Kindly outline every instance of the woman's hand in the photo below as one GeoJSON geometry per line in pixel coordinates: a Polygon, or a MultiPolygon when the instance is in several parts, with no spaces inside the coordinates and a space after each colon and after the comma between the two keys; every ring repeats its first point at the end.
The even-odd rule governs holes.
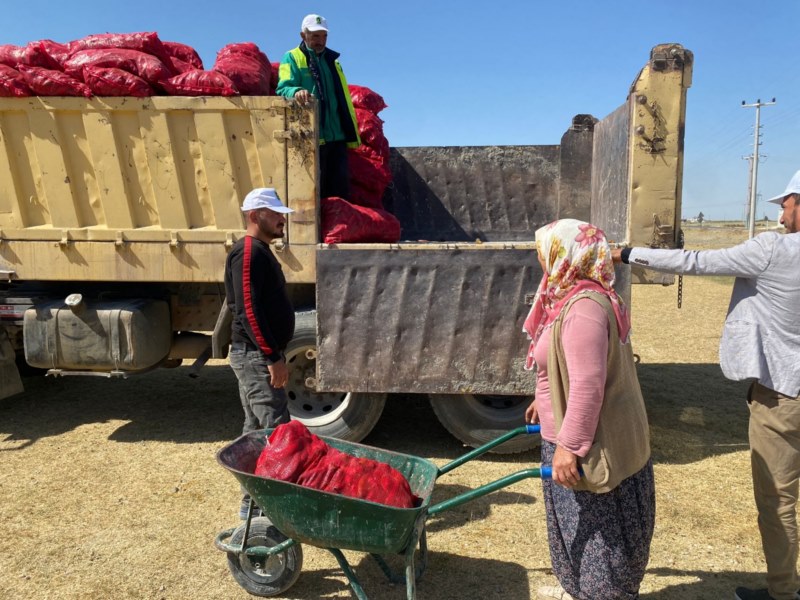
{"type": "Polygon", "coordinates": [[[539,423],[538,411],[534,399],[526,410],[525,413],[525,419],[526,423],[535,424],[539,423]]]}
{"type": "Polygon", "coordinates": [[[557,445],[552,460],[552,480],[565,487],[570,488],[577,484],[580,479],[580,474],[578,468],[578,456],[560,446],[561,445],[557,445]]]}

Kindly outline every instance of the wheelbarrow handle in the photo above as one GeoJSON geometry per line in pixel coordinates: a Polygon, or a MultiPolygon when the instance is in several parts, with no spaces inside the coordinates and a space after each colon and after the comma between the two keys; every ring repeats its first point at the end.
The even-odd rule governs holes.
{"type": "Polygon", "coordinates": [[[540,433],[540,424],[533,425],[529,424],[509,431],[505,434],[469,452],[438,469],[437,479],[440,476],[473,459],[484,454],[490,450],[515,437],[522,434],[536,434],[540,433]]]}
{"type": "Polygon", "coordinates": [[[552,477],[552,468],[548,466],[525,469],[511,474],[470,491],[465,492],[454,497],[429,507],[428,512],[429,515],[434,515],[438,513],[460,505],[472,500],[508,486],[527,478],[537,478],[548,479],[552,477]]]}

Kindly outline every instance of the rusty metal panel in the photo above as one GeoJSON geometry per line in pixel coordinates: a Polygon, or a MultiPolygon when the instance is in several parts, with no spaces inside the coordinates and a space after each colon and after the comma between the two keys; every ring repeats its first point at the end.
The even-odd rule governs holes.
{"type": "MultiPolygon", "coordinates": [[[[685,129],[686,92],[691,83],[693,54],[675,43],[653,47],[649,61],[634,80],[625,103],[595,126],[594,155],[592,170],[592,220],[605,230],[611,240],[633,246],[672,248],[677,246],[680,218],[683,169],[683,144],[685,129]]],[[[672,283],[675,277],[633,267],[630,272],[636,283],[672,283]]]]}
{"type": "Polygon", "coordinates": [[[560,148],[560,179],[558,193],[558,203],[557,212],[558,218],[573,218],[585,221],[591,221],[591,201],[594,127],[597,121],[592,115],[581,114],[574,117],[570,129],[562,136],[560,148]]]}
{"type": "Polygon", "coordinates": [[[521,328],[528,310],[525,294],[532,294],[541,277],[532,243],[516,248],[470,244],[445,245],[431,244],[430,248],[394,246],[371,250],[323,248],[317,254],[318,386],[321,390],[376,392],[516,394],[532,394],[535,386],[534,375],[522,369],[528,342],[521,328]]]}
{"type": "Polygon", "coordinates": [[[597,124],[594,130],[594,155],[592,167],[592,188],[591,221],[605,231],[609,240],[620,242],[625,240],[627,229],[629,186],[629,169],[628,149],[630,110],[628,105],[624,104],[597,124]]]}
{"type": "Polygon", "coordinates": [[[454,241],[531,241],[535,229],[555,219],[558,200],[559,170],[559,146],[533,146],[437,147],[413,147],[393,148],[390,161],[394,180],[384,197],[384,205],[401,220],[403,240],[454,241]]]}

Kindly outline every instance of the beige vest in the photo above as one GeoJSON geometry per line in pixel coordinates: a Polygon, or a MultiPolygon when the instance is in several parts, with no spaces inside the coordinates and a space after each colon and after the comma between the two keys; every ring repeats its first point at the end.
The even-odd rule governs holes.
{"type": "Polygon", "coordinates": [[[620,340],[615,316],[610,301],[604,295],[594,292],[584,292],[577,295],[568,302],[554,322],[548,357],[548,377],[556,434],[561,429],[569,395],[569,377],[561,339],[561,329],[563,318],[575,302],[581,298],[589,298],[597,302],[606,309],[610,323],[606,381],[603,402],[593,443],[587,455],[579,461],[585,476],[574,489],[603,493],[613,490],[620,482],[643,468],[650,456],[649,429],[645,407],[636,372],[631,343],[623,344],[620,340]]]}

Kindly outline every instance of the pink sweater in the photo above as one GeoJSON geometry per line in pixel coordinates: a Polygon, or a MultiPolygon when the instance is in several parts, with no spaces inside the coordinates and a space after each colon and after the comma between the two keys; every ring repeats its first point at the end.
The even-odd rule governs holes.
{"type": "Polygon", "coordinates": [[[564,319],[561,328],[562,341],[569,377],[569,393],[565,417],[560,430],[556,436],[547,371],[547,361],[552,333],[552,327],[543,333],[534,351],[534,358],[538,367],[535,399],[541,426],[541,434],[543,439],[560,445],[580,457],[584,457],[592,445],[603,400],[606,379],[609,327],[608,317],[605,309],[595,301],[585,298],[575,302],[564,319]]]}

